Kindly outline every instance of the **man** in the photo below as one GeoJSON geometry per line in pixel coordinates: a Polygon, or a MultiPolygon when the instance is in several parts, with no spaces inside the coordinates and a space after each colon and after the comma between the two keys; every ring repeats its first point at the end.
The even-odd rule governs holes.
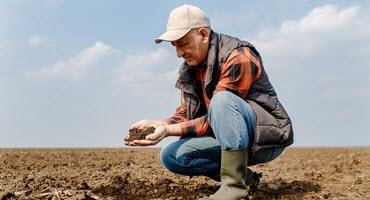
{"type": "Polygon", "coordinates": [[[167,136],[180,136],[180,139],[161,149],[161,161],[166,168],[175,173],[191,176],[204,175],[222,183],[217,192],[206,199],[234,200],[247,197],[251,187],[255,187],[259,181],[259,177],[246,166],[267,162],[272,160],[282,153],[285,147],[293,143],[293,132],[290,118],[279,101],[263,67],[261,56],[251,44],[236,38],[214,32],[210,27],[210,23],[206,13],[196,6],[184,5],[173,10],[169,15],[166,32],[155,40],[156,44],[168,40],[176,49],[177,56],[183,58],[184,62],[180,69],[176,86],[181,92],[181,105],[177,109],[174,115],[164,120],[143,120],[132,124],[131,129],[137,128],[141,129],[151,126],[156,127],[154,133],[149,135],[143,140],[128,141],[126,136],[125,141],[126,145],[137,146],[154,145],[167,136]]]}

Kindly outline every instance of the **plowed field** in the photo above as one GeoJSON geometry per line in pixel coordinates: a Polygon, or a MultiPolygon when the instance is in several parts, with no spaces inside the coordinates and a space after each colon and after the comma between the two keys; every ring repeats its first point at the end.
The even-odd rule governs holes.
{"type": "MultiPolygon", "coordinates": [[[[159,149],[141,148],[122,148],[120,149],[0,149],[0,199],[7,199],[137,199],[141,200],[150,199],[193,199],[214,193],[220,184],[204,177],[188,177],[177,175],[167,171],[161,166],[159,158],[159,149]]],[[[289,148],[282,155],[272,162],[252,167],[256,172],[262,172],[263,176],[253,199],[287,199],[291,200],[304,199],[370,199],[370,148],[289,148]]]]}

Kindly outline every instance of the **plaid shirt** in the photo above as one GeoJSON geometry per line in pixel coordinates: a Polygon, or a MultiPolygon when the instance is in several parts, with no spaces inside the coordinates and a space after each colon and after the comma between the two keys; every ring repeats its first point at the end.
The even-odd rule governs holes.
{"type": "MultiPolygon", "coordinates": [[[[247,95],[252,84],[258,79],[262,72],[262,64],[260,59],[247,47],[242,47],[232,51],[225,63],[221,66],[221,70],[218,82],[214,91],[213,90],[213,95],[220,91],[230,91],[244,99],[247,95]]],[[[165,120],[169,124],[178,124],[181,128],[182,136],[192,135],[201,136],[211,132],[212,130],[207,119],[207,115],[202,116],[191,120],[187,120],[187,112],[183,95],[183,90],[181,93],[181,105],[176,110],[176,111],[172,116],[165,120]]],[[[202,102],[209,111],[210,100],[206,94],[205,89],[205,77],[206,69],[198,69],[196,72],[196,77],[198,81],[203,89],[202,102]]]]}

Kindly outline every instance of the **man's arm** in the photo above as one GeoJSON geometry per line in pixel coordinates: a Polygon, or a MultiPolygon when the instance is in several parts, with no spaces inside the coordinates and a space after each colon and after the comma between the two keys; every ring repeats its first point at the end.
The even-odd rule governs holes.
{"type": "Polygon", "coordinates": [[[151,125],[157,125],[155,131],[151,134],[147,136],[145,140],[140,140],[128,141],[128,138],[125,138],[125,144],[132,146],[143,146],[154,145],[161,141],[164,138],[168,136],[188,136],[190,135],[199,136],[203,135],[207,133],[211,130],[209,124],[207,120],[207,115],[191,120],[187,120],[187,113],[185,101],[183,91],[181,91],[181,105],[177,108],[175,113],[167,119],[159,121],[145,120],[140,121],[130,127],[139,127],[143,128],[151,125]]]}
{"type": "Polygon", "coordinates": [[[143,140],[125,141],[126,146],[127,145],[134,146],[143,146],[154,145],[161,141],[164,138],[170,136],[183,136],[187,135],[194,134],[194,136],[200,136],[196,134],[202,133],[206,133],[211,130],[210,129],[209,123],[208,123],[206,115],[195,119],[175,124],[174,124],[159,126],[155,129],[154,133],[147,135],[145,139],[143,140]],[[198,128],[200,130],[195,130],[198,128]]]}

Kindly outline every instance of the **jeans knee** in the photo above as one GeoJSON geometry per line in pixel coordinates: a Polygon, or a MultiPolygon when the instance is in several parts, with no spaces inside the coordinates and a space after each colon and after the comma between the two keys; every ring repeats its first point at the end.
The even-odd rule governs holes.
{"type": "Polygon", "coordinates": [[[226,108],[230,108],[230,105],[232,105],[232,96],[236,94],[226,91],[218,91],[212,98],[210,104],[210,110],[216,111],[220,111],[226,108]]]}
{"type": "Polygon", "coordinates": [[[172,143],[162,148],[161,152],[160,153],[160,159],[163,166],[168,170],[175,173],[179,173],[179,166],[180,168],[183,164],[180,158],[177,157],[176,154],[178,150],[178,146],[174,143],[172,143]]]}
{"type": "Polygon", "coordinates": [[[172,168],[173,162],[171,158],[172,156],[173,158],[173,151],[170,150],[170,145],[166,146],[161,149],[160,155],[160,159],[163,166],[167,169],[171,171],[169,168],[172,168]]]}

